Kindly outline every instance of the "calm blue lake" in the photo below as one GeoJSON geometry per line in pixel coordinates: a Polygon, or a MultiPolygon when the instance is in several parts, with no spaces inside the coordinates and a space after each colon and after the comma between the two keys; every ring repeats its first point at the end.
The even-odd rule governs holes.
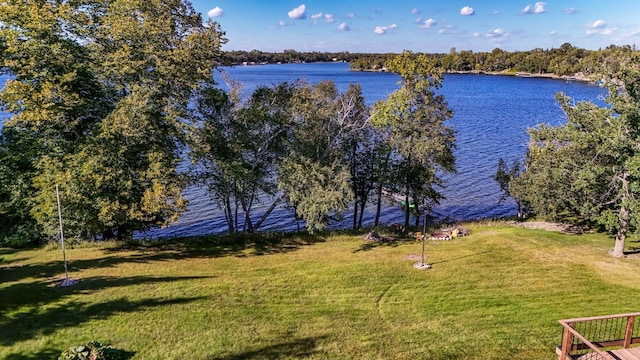
{"type": "MultiPolygon", "coordinates": [[[[523,159],[528,141],[527,129],[542,123],[556,125],[565,122],[564,115],[553,97],[560,91],[577,100],[589,100],[604,106],[605,89],[585,83],[560,80],[484,75],[446,74],[441,92],[455,113],[450,123],[457,131],[456,167],[458,173],[446,177],[447,187],[441,191],[447,197],[435,210],[433,216],[440,220],[459,221],[515,215],[515,204],[508,200],[500,204],[501,192],[493,179],[500,157],[506,160],[523,159]]],[[[320,64],[297,64],[242,66],[223,69],[230,77],[244,84],[247,94],[258,85],[272,85],[287,81],[292,82],[301,78],[311,83],[328,79],[333,80],[341,91],[346,91],[350,83],[360,83],[367,105],[372,105],[399,87],[397,75],[386,73],[352,72],[347,63],[324,63],[320,64]]],[[[223,214],[209,198],[206,192],[196,186],[186,189],[185,196],[190,201],[189,208],[178,223],[163,229],[155,229],[138,236],[167,237],[222,233],[227,230],[223,214]]],[[[296,224],[291,211],[282,207],[273,213],[261,230],[296,230],[296,224]]],[[[387,204],[383,209],[381,221],[385,224],[404,221],[402,210],[397,205],[387,204]]],[[[375,213],[372,205],[365,217],[364,226],[372,225],[375,213]]],[[[332,224],[332,228],[349,228],[351,223],[348,213],[342,223],[332,224]]],[[[223,83],[221,74],[215,73],[219,83],[223,83]]],[[[265,201],[264,208],[268,207],[270,201],[265,201]]]]}

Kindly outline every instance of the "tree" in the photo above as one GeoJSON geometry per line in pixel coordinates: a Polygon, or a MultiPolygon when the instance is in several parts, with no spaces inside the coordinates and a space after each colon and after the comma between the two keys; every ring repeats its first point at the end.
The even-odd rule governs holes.
{"type": "Polygon", "coordinates": [[[189,104],[198,86],[212,81],[212,72],[222,55],[219,48],[225,41],[218,23],[203,24],[201,16],[184,0],[136,0],[74,1],[61,0],[28,2],[0,1],[0,34],[5,50],[1,55],[2,67],[12,74],[2,93],[3,108],[14,115],[5,126],[15,132],[15,139],[31,138],[33,142],[28,162],[34,171],[28,180],[34,189],[29,204],[29,213],[48,237],[56,234],[54,185],[60,182],[69,231],[78,235],[128,237],[133,231],[163,224],[176,219],[186,206],[181,194],[185,179],[175,171],[189,127],[187,122],[189,104]]]}
{"type": "Polygon", "coordinates": [[[389,135],[389,145],[392,150],[390,158],[393,164],[393,171],[396,181],[392,184],[393,188],[404,195],[406,207],[405,212],[405,226],[409,226],[410,210],[410,202],[418,205],[428,211],[443,197],[434,186],[444,185],[439,176],[439,172],[455,172],[455,161],[453,150],[455,143],[455,131],[444,123],[454,115],[442,95],[436,95],[435,90],[441,86],[443,77],[434,60],[425,55],[414,56],[409,50],[389,61],[387,67],[401,76],[401,88],[388,96],[387,100],[377,102],[374,107],[372,121],[375,125],[385,128],[389,135]]]}
{"type": "Polygon", "coordinates": [[[612,253],[616,257],[624,256],[624,249],[627,233],[638,230],[640,218],[640,128],[640,86],[637,54],[620,60],[623,65],[617,75],[617,80],[610,85],[610,94],[607,100],[611,108],[601,108],[589,102],[572,103],[569,98],[559,95],[558,99],[567,117],[567,123],[558,127],[543,126],[530,130],[531,139],[527,157],[527,167],[524,173],[516,180],[514,190],[526,199],[535,213],[557,219],[587,222],[595,226],[600,225],[615,235],[615,244],[612,253]]]}
{"type": "Polygon", "coordinates": [[[293,122],[291,137],[291,151],[278,169],[279,189],[285,194],[290,206],[294,208],[297,215],[305,220],[308,230],[323,229],[333,217],[340,218],[353,196],[349,181],[351,177],[348,164],[345,164],[345,151],[348,146],[367,123],[362,113],[363,105],[359,88],[354,86],[344,94],[340,94],[332,81],[324,81],[311,85],[299,81],[291,106],[293,122]]]}
{"type": "MultiPolygon", "coordinates": [[[[290,133],[289,103],[295,87],[286,83],[271,87],[258,87],[245,104],[240,101],[238,85],[230,81],[230,95],[217,88],[204,88],[196,102],[196,116],[199,122],[191,147],[191,158],[195,165],[194,174],[198,181],[205,184],[210,195],[224,210],[229,232],[234,233],[241,228],[250,232],[256,231],[271,211],[266,212],[259,221],[255,222],[252,218],[253,205],[264,199],[275,196],[277,188],[277,168],[287,153],[290,133]],[[244,216],[241,224],[238,219],[239,209],[244,216]]],[[[277,197],[270,209],[273,209],[281,199],[277,197]]]]}
{"type": "Polygon", "coordinates": [[[523,167],[520,161],[516,160],[513,161],[510,167],[507,164],[501,157],[498,163],[498,167],[494,179],[498,184],[503,194],[499,202],[505,201],[509,196],[515,200],[517,208],[517,217],[520,219],[525,216],[526,208],[526,204],[520,199],[515,196],[510,188],[515,179],[519,177],[523,171],[523,167]]]}

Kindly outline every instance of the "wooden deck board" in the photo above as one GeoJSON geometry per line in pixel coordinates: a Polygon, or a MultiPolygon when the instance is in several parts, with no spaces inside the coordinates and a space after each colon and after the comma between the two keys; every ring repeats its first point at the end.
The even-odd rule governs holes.
{"type": "Polygon", "coordinates": [[[608,353],[612,355],[616,360],[640,360],[640,346],[635,348],[621,349],[609,351],[608,353]]]}

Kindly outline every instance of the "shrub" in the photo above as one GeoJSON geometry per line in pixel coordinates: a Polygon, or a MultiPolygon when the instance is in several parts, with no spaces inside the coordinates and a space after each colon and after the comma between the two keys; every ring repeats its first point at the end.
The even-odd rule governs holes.
{"type": "Polygon", "coordinates": [[[123,352],[103,345],[99,342],[93,341],[86,344],[72,347],[62,353],[58,358],[58,360],[126,360],[126,356],[124,356],[123,352]]]}

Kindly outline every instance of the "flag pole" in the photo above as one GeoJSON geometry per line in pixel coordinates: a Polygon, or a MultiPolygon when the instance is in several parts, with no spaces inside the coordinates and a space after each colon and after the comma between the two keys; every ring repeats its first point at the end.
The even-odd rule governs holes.
{"type": "Polygon", "coordinates": [[[57,184],[56,185],[56,194],[58,213],[59,220],[60,234],[60,239],[62,248],[64,265],[66,279],[66,283],[70,282],[69,281],[69,278],[66,257],[65,244],[63,232],[61,209],[59,193],[59,188],[57,184]]]}

